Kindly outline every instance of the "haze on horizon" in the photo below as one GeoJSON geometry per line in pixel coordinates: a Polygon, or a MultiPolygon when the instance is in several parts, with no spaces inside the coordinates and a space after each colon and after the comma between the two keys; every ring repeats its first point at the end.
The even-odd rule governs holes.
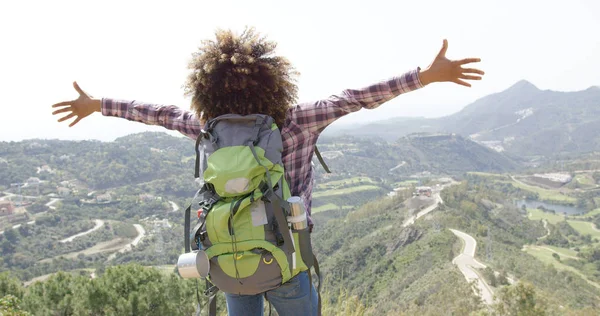
{"type": "Polygon", "coordinates": [[[466,0],[449,1],[435,0],[407,2],[373,1],[309,1],[285,2],[268,0],[259,3],[243,1],[179,1],[170,3],[143,1],[107,1],[92,3],[73,1],[54,1],[4,2],[0,4],[0,26],[3,31],[0,59],[0,80],[3,113],[0,128],[0,141],[15,141],[34,138],[67,139],[96,139],[108,141],[134,132],[167,130],[94,114],[71,129],[64,123],[57,123],[50,106],[54,103],[77,97],[71,83],[76,80],[82,88],[94,96],[141,100],[189,108],[189,100],[185,99],[181,87],[187,72],[187,62],[202,40],[212,38],[216,28],[226,28],[242,31],[245,25],[251,26],[279,43],[278,53],[289,58],[301,74],[298,82],[300,102],[323,98],[347,88],[358,88],[420,66],[425,68],[438,51],[444,38],[449,40],[448,58],[481,57],[482,61],[478,67],[486,71],[483,81],[474,83],[471,89],[451,84],[436,84],[394,99],[376,110],[350,114],[334,124],[338,125],[403,116],[437,117],[452,114],[479,98],[505,89],[521,80],[527,80],[539,88],[562,91],[578,91],[600,84],[600,18],[600,2],[594,0],[566,1],[466,0]]]}

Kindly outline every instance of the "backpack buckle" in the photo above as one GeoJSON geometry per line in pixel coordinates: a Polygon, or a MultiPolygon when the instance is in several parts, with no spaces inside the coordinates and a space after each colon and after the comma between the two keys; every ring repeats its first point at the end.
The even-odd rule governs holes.
{"type": "Polygon", "coordinates": [[[217,291],[218,293],[218,289],[217,287],[213,285],[214,286],[212,286],[204,291],[204,295],[207,296],[213,296],[217,291]]]}
{"type": "Polygon", "coordinates": [[[214,196],[200,202],[199,203],[200,208],[198,211],[198,217],[200,217],[201,213],[204,212],[208,213],[208,212],[212,207],[218,200],[214,196]]]}

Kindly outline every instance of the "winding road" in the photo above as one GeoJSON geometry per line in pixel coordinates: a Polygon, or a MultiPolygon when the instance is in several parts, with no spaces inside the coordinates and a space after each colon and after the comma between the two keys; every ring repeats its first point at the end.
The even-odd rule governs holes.
{"type": "Polygon", "coordinates": [[[95,222],[95,226],[91,229],[84,232],[79,233],[59,241],[62,243],[71,242],[75,239],[79,237],[81,237],[91,233],[99,229],[104,225],[104,221],[97,219],[95,219],[94,222],[95,222]]]}
{"type": "MultiPolygon", "coordinates": [[[[450,229],[455,235],[463,240],[464,246],[462,253],[453,259],[452,263],[456,265],[469,283],[475,281],[480,293],[474,290],[475,294],[481,297],[485,304],[490,305],[494,303],[494,292],[481,276],[477,273],[476,269],[485,269],[487,266],[479,262],[474,258],[477,245],[476,240],[471,236],[463,232],[454,229],[450,229]]],[[[423,210],[407,219],[404,223],[403,227],[409,226],[415,223],[416,220],[426,215],[436,209],[440,203],[443,204],[443,201],[440,196],[439,192],[445,188],[446,186],[456,184],[456,182],[451,183],[443,186],[438,191],[434,193],[435,202],[431,205],[423,210]]],[[[509,278],[508,279],[509,283],[513,283],[515,281],[509,278]]]]}
{"type": "Polygon", "coordinates": [[[178,205],[174,202],[172,201],[167,202],[172,206],[172,212],[176,212],[180,209],[178,205]]]}
{"type": "Polygon", "coordinates": [[[435,193],[434,195],[434,199],[435,199],[434,203],[423,210],[417,213],[417,214],[410,217],[403,223],[403,227],[407,227],[415,223],[416,220],[426,215],[434,210],[438,207],[439,203],[443,203],[443,201],[441,198],[439,193],[435,193]]]}
{"type": "Polygon", "coordinates": [[[480,295],[483,301],[488,305],[492,304],[494,300],[493,291],[490,287],[476,271],[476,269],[483,269],[487,267],[474,258],[477,244],[476,240],[471,236],[458,230],[450,229],[455,235],[463,240],[464,246],[462,253],[453,259],[452,263],[457,265],[462,274],[464,275],[468,282],[476,281],[477,286],[480,291],[480,295]]]}
{"type": "Polygon", "coordinates": [[[115,258],[117,253],[123,253],[132,250],[132,247],[136,246],[146,234],[146,232],[142,225],[138,224],[133,224],[133,225],[138,233],[137,237],[131,242],[130,243],[126,245],[117,252],[110,255],[107,259],[107,261],[111,261],[115,258]]]}

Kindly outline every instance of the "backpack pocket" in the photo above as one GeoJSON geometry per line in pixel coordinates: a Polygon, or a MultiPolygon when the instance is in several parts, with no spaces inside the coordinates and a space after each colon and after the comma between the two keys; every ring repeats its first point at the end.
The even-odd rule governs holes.
{"type": "MultiPolygon", "coordinates": [[[[264,292],[279,287],[283,282],[282,266],[287,266],[287,261],[280,263],[274,254],[264,249],[254,249],[250,251],[243,251],[235,253],[227,253],[211,258],[210,281],[214,284],[221,290],[228,293],[233,293],[243,295],[252,295],[264,292]]],[[[287,260],[284,254],[281,258],[287,260]]]]}

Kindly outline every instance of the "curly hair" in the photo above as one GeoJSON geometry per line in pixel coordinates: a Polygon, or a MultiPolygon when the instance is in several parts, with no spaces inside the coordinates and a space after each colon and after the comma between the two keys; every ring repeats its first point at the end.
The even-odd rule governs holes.
{"type": "Polygon", "coordinates": [[[246,115],[255,113],[266,114],[272,117],[280,129],[283,125],[287,109],[294,103],[297,97],[297,87],[294,80],[298,74],[287,59],[279,56],[272,56],[277,44],[267,40],[255,32],[254,28],[246,28],[241,35],[237,35],[228,30],[216,30],[216,40],[204,40],[198,51],[192,54],[192,59],[188,66],[191,71],[184,85],[185,95],[192,96],[191,108],[199,117],[212,118],[225,114],[233,114],[246,115]]]}

